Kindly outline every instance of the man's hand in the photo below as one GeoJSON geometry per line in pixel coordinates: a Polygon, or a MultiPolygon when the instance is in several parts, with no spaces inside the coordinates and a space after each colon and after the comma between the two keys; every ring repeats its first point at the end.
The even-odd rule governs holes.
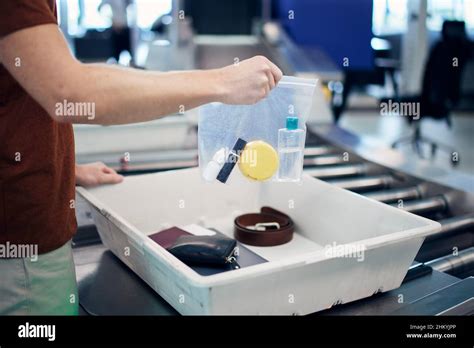
{"type": "Polygon", "coordinates": [[[222,88],[220,101],[227,104],[253,104],[266,97],[271,90],[275,87],[282,77],[282,73],[280,69],[268,59],[263,56],[256,56],[254,57],[224,68],[216,70],[219,76],[217,84],[222,88]]]}
{"type": "Polygon", "coordinates": [[[76,184],[80,186],[91,187],[100,185],[105,184],[115,184],[119,183],[123,181],[123,176],[116,173],[116,171],[101,162],[96,162],[91,164],[81,165],[76,165],[75,173],[76,177],[76,184]]]}

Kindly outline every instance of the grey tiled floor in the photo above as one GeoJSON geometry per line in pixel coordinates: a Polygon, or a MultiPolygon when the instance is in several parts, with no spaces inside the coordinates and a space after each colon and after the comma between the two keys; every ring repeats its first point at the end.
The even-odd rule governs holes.
{"type": "MultiPolygon", "coordinates": [[[[456,113],[452,115],[453,127],[449,129],[446,123],[430,119],[423,120],[421,129],[423,135],[431,138],[440,143],[452,146],[459,152],[461,160],[458,166],[452,169],[457,170],[474,176],[474,113],[456,113]]],[[[342,115],[340,122],[340,126],[359,135],[369,137],[385,143],[389,145],[394,141],[401,137],[406,136],[411,134],[411,129],[403,116],[381,116],[377,111],[348,111],[342,115]]],[[[440,152],[436,156],[432,161],[436,165],[445,168],[451,168],[450,160],[448,155],[440,152]]],[[[410,145],[405,145],[399,149],[407,156],[417,158],[410,145]]]]}

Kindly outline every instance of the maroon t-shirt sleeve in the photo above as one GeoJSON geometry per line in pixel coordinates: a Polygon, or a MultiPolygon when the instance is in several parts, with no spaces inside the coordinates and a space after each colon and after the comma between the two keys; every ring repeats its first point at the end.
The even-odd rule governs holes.
{"type": "Polygon", "coordinates": [[[57,24],[57,21],[55,17],[55,0],[0,0],[0,38],[19,30],[43,24],[57,24]]]}

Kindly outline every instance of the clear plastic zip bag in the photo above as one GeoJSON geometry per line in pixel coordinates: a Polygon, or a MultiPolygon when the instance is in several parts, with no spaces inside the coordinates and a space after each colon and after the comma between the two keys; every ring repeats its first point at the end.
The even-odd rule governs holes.
{"type": "Polygon", "coordinates": [[[257,103],[252,105],[230,105],[219,103],[212,103],[202,106],[199,111],[198,136],[199,158],[199,164],[202,176],[205,181],[210,182],[217,180],[225,183],[232,173],[239,169],[244,176],[254,180],[299,181],[303,166],[303,154],[306,131],[305,123],[310,112],[316,80],[284,76],[268,96],[257,103]]]}

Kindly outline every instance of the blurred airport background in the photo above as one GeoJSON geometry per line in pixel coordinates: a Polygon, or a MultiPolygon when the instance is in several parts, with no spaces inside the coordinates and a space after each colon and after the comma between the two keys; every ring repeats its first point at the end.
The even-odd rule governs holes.
{"type": "MultiPolygon", "coordinates": [[[[258,54],[265,55],[281,67],[285,74],[318,78],[319,86],[309,122],[315,125],[333,123],[379,146],[393,146],[405,156],[415,161],[421,158],[439,166],[470,174],[474,173],[473,135],[474,131],[474,60],[473,49],[474,23],[474,1],[468,0],[176,0],[58,0],[61,27],[75,56],[83,62],[104,62],[150,70],[204,69],[225,66],[258,54]],[[390,101],[397,103],[419,103],[424,100],[419,122],[409,122],[411,118],[396,114],[385,115],[381,106],[390,101]],[[453,166],[452,152],[459,153],[462,159],[453,166]]],[[[75,125],[77,161],[101,160],[121,170],[157,170],[168,161],[174,161],[177,167],[195,164],[196,148],[195,132],[197,111],[193,110],[147,124],[107,127],[75,125]],[[123,161],[124,154],[130,154],[131,162],[123,161]]]]}

